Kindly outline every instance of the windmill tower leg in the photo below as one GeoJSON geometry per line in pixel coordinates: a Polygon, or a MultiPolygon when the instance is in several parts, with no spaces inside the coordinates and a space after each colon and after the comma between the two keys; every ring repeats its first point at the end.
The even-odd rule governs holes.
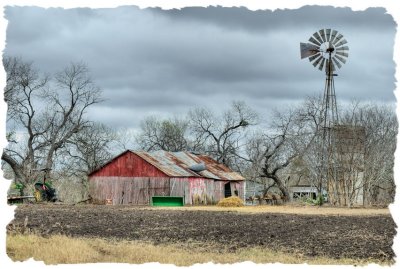
{"type": "Polygon", "coordinates": [[[331,53],[330,52],[326,72],[326,80],[322,108],[323,118],[322,127],[320,133],[321,139],[319,140],[321,144],[321,165],[322,169],[320,170],[318,192],[320,196],[319,202],[322,203],[322,196],[325,190],[328,194],[328,201],[335,204],[339,202],[338,191],[339,188],[338,183],[338,164],[336,158],[337,154],[333,134],[334,127],[338,124],[338,117],[336,101],[336,96],[334,88],[334,77],[331,53]]]}

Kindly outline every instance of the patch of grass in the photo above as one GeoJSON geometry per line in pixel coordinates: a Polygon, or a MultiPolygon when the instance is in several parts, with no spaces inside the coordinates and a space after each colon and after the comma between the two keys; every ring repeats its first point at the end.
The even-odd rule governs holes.
{"type": "MultiPolygon", "coordinates": [[[[285,204],[287,205],[260,205],[237,207],[229,207],[207,206],[194,206],[155,208],[151,207],[147,207],[147,209],[164,210],[185,210],[194,211],[198,210],[211,211],[233,211],[241,213],[277,213],[290,214],[313,215],[359,215],[363,216],[372,215],[390,215],[390,212],[388,208],[358,208],[336,207],[323,206],[301,205],[285,204]]],[[[125,208],[129,210],[129,206],[125,208]]]]}
{"type": "Polygon", "coordinates": [[[72,238],[65,236],[57,235],[46,238],[36,235],[9,234],[7,237],[7,252],[11,259],[15,261],[24,261],[31,257],[38,261],[42,261],[47,264],[66,264],[87,263],[106,262],[140,264],[150,262],[159,262],[163,264],[174,264],[180,266],[187,266],[199,263],[205,263],[209,262],[227,264],[248,261],[252,261],[256,263],[274,263],[297,264],[301,263],[318,264],[333,264],[364,265],[370,263],[377,263],[383,265],[390,265],[390,262],[382,263],[382,261],[374,260],[335,259],[324,257],[307,258],[299,254],[277,252],[263,248],[247,248],[241,249],[235,252],[230,252],[219,249],[219,252],[213,248],[199,248],[193,247],[185,248],[184,246],[171,244],[167,245],[154,245],[146,242],[128,241],[114,241],[102,239],[72,238]]]}

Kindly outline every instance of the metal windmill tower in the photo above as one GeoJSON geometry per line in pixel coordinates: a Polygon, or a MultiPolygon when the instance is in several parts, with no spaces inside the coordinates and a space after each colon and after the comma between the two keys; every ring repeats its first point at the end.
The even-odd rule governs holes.
{"type": "Polygon", "coordinates": [[[348,54],[348,49],[347,42],[338,31],[330,29],[321,29],[313,34],[309,39],[309,43],[300,43],[301,58],[308,58],[312,65],[322,71],[325,71],[326,76],[324,93],[321,112],[322,112],[320,125],[318,131],[319,150],[318,155],[318,160],[320,161],[318,173],[318,193],[322,193],[323,183],[328,188],[337,178],[337,163],[335,159],[336,154],[335,149],[335,143],[333,143],[333,129],[338,123],[338,117],[336,101],[336,97],[334,83],[334,76],[338,76],[333,72],[345,65],[348,54]]]}

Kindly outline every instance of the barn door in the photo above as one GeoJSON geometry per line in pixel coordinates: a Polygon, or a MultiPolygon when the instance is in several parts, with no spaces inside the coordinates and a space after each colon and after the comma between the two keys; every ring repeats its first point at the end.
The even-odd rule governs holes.
{"type": "Polygon", "coordinates": [[[225,184],[224,188],[224,192],[225,198],[232,196],[231,186],[230,182],[229,182],[225,184]]]}

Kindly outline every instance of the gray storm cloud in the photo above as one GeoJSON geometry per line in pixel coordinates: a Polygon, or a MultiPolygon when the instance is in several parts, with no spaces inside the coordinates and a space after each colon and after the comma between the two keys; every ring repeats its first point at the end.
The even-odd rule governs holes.
{"type": "Polygon", "coordinates": [[[339,72],[335,83],[338,100],[343,102],[355,99],[363,101],[376,100],[384,102],[395,102],[393,92],[395,88],[393,52],[395,30],[396,24],[383,8],[373,8],[355,12],[348,8],[309,6],[294,10],[265,10],[251,11],[245,8],[200,7],[177,10],[164,10],[157,8],[140,9],[132,5],[111,9],[99,9],[79,8],[72,9],[27,7],[6,7],[5,14],[8,24],[4,55],[18,56],[27,61],[33,61],[38,69],[50,73],[61,69],[72,61],[83,61],[88,65],[94,80],[103,90],[104,102],[91,110],[89,117],[115,127],[136,127],[142,118],[150,114],[160,114],[166,116],[184,113],[195,106],[207,106],[217,111],[229,105],[232,100],[243,100],[262,114],[267,114],[270,108],[301,102],[306,96],[321,93],[324,86],[324,73],[317,70],[306,60],[300,60],[299,43],[304,42],[316,31],[322,28],[333,28],[341,32],[349,42],[350,55],[346,64],[339,72]]]}

